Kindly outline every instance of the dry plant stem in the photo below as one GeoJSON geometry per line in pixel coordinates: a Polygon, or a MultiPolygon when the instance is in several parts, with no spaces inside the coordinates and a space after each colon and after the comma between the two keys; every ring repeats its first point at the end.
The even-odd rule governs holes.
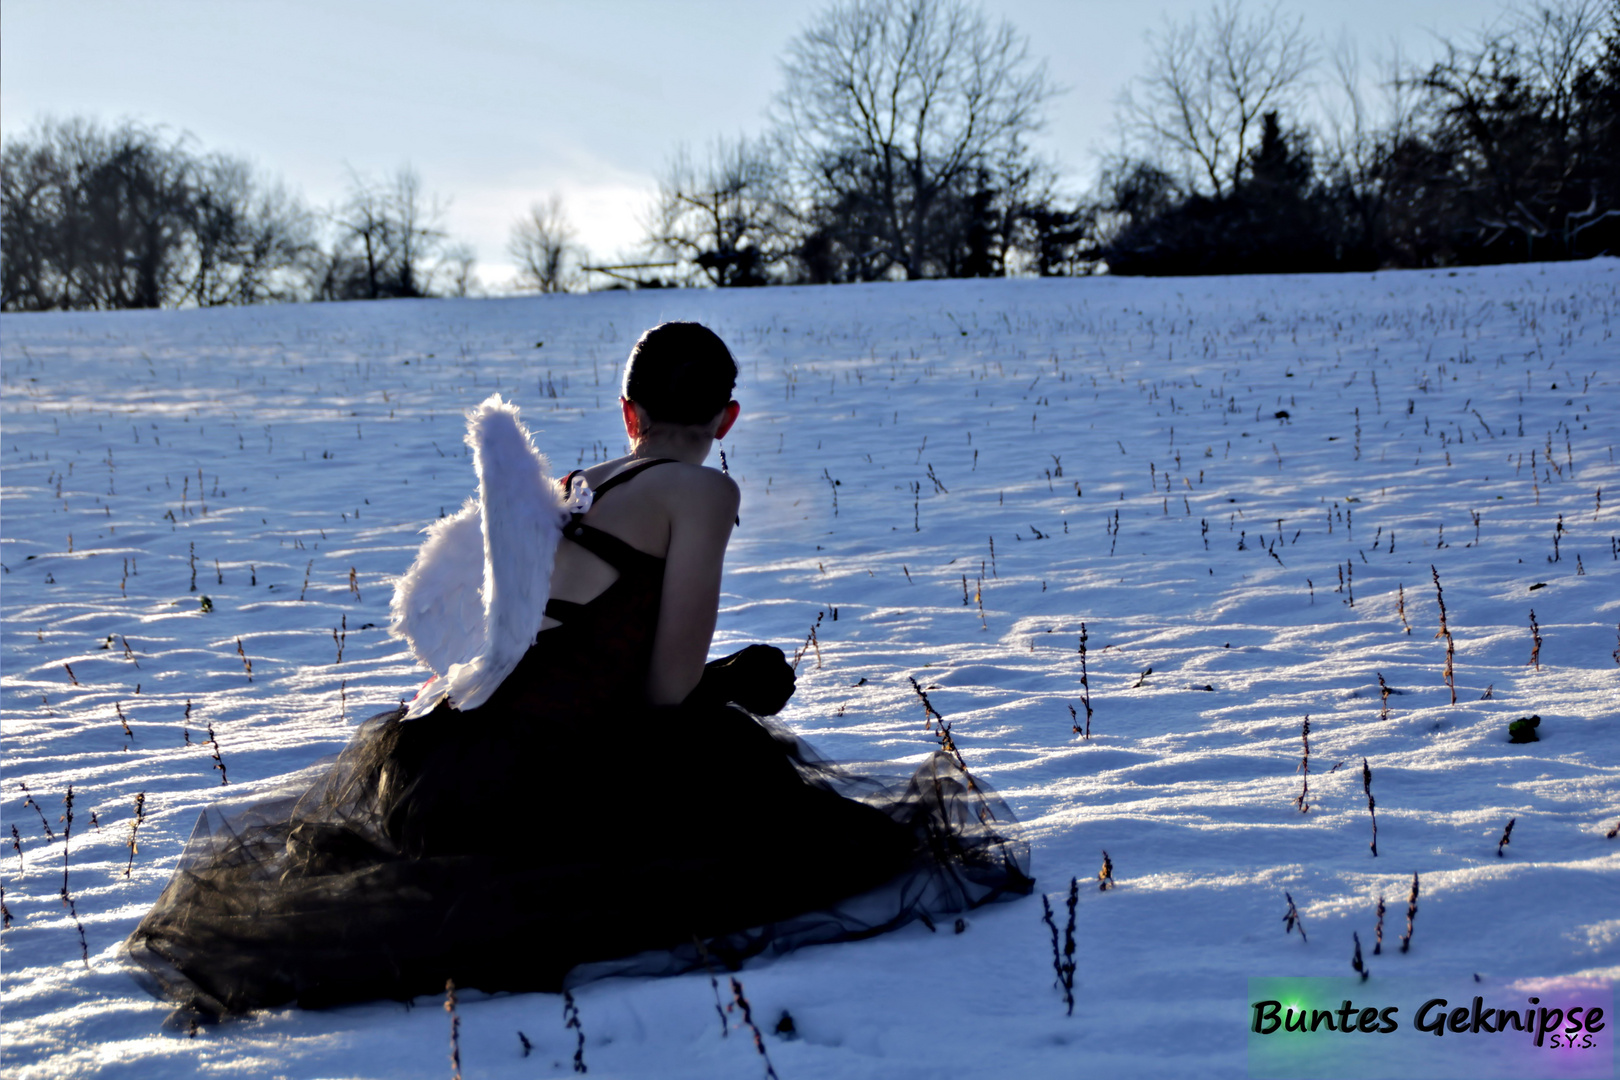
{"type": "Polygon", "coordinates": [[[33,808],[38,816],[43,830],[48,841],[54,840],[54,833],[45,818],[42,811],[33,798],[25,782],[19,782],[19,787],[25,794],[24,805],[33,808]]]}
{"type": "Polygon", "coordinates": [[[1366,981],[1370,974],[1364,965],[1358,933],[1353,932],[1354,952],[1351,963],[1352,969],[1358,973],[1362,981],[1366,981]]]}
{"type": "Polygon", "coordinates": [[[573,1059],[573,1072],[584,1073],[588,1072],[583,1053],[585,1042],[578,1009],[570,991],[564,990],[564,1001],[565,1030],[573,1029],[576,1034],[576,1047],[573,1059]]]}
{"type": "Polygon", "coordinates": [[[1288,906],[1283,919],[1285,926],[1285,934],[1292,932],[1297,929],[1302,939],[1302,943],[1308,944],[1308,938],[1303,928],[1302,920],[1290,893],[1285,890],[1285,896],[1288,906]]]}
{"type": "Polygon", "coordinates": [[[1076,946],[1074,933],[1079,890],[1077,878],[1071,878],[1067,901],[1067,919],[1064,938],[1064,957],[1061,971],[1066,1005],[1066,1015],[1072,1016],[1074,1004],[1073,987],[1076,964],[1075,958],[1076,946]]]}
{"type": "Polygon", "coordinates": [[[450,1058],[452,1069],[451,1080],[461,1080],[461,1064],[459,1040],[460,1020],[455,1008],[457,1003],[454,980],[446,979],[446,997],[442,1008],[450,1015],[450,1058]]]}
{"type": "Polygon", "coordinates": [[[1517,818],[1510,818],[1498,843],[1497,853],[1498,857],[1505,857],[1504,852],[1504,847],[1511,842],[1510,838],[1517,818]]]}
{"type": "Polygon", "coordinates": [[[1113,865],[1110,857],[1106,850],[1102,850],[1103,863],[1098,873],[1099,891],[1106,891],[1116,884],[1113,878],[1113,865]]]}
{"type": "Polygon", "coordinates": [[[720,997],[716,972],[711,955],[702,939],[694,934],[692,940],[695,947],[709,977],[713,994],[715,1009],[721,1025],[721,1033],[723,1038],[729,1037],[729,1027],[720,997]]]}
{"type": "Polygon", "coordinates": [[[1400,951],[1404,954],[1408,952],[1413,931],[1413,925],[1417,909],[1417,902],[1420,890],[1420,885],[1418,875],[1414,873],[1408,904],[1406,933],[1401,937],[1401,947],[1400,951]]]}
{"type": "MultiPolygon", "coordinates": [[[[133,733],[121,708],[121,703],[115,701],[115,710],[125,736],[131,744],[133,741],[133,733]]],[[[127,743],[125,749],[129,749],[127,743]]]]}
{"type": "Polygon", "coordinates": [[[1367,803],[1372,825],[1372,836],[1370,844],[1370,849],[1373,857],[1377,857],[1377,828],[1375,806],[1375,800],[1370,788],[1372,774],[1366,758],[1364,758],[1362,774],[1367,803]]]}
{"type": "Polygon", "coordinates": [[[805,652],[814,646],[817,653],[818,669],[821,665],[821,660],[817,635],[817,630],[825,615],[825,611],[820,611],[804,643],[795,654],[792,665],[795,672],[805,652]]]}
{"type": "Polygon", "coordinates": [[[1437,603],[1439,610],[1439,629],[1436,634],[1436,638],[1444,637],[1446,644],[1446,658],[1444,672],[1444,677],[1450,691],[1452,705],[1457,702],[1454,677],[1454,639],[1449,628],[1442,590],[1437,568],[1431,564],[1431,572],[1437,592],[1437,603]]]}
{"type": "Polygon", "coordinates": [[[64,823],[63,841],[64,845],[63,877],[60,895],[63,903],[68,909],[77,931],[81,948],[81,959],[85,966],[89,969],[87,939],[83,925],[77,914],[75,901],[69,889],[69,855],[74,799],[72,785],[69,784],[64,799],[64,813],[61,819],[64,823]]]}
{"type": "Polygon", "coordinates": [[[69,850],[73,820],[74,793],[70,782],[63,798],[64,811],[59,820],[64,823],[64,831],[63,836],[64,848],[63,879],[61,891],[65,900],[68,890],[68,876],[69,850]]]}
{"type": "Polygon", "coordinates": [[[1373,955],[1380,955],[1382,950],[1384,919],[1386,908],[1385,897],[1381,894],[1378,899],[1376,907],[1375,945],[1373,955]]]}
{"type": "Polygon", "coordinates": [[[140,826],[144,821],[145,803],[145,794],[142,792],[137,794],[130,835],[127,845],[130,853],[124,876],[129,879],[132,872],[133,860],[138,850],[137,833],[140,826]]]}
{"type": "Polygon", "coordinates": [[[1404,597],[1404,585],[1398,585],[1398,613],[1401,619],[1406,635],[1410,635],[1412,631],[1406,616],[1404,597]]]}
{"type": "Polygon", "coordinates": [[[1047,895],[1042,893],[1043,921],[1049,929],[1052,952],[1052,962],[1055,974],[1054,987],[1062,988],[1063,983],[1063,963],[1060,948],[1059,933],[1047,895]]]}
{"type": "Polygon", "coordinates": [[[1388,700],[1391,695],[1391,691],[1380,671],[1377,676],[1380,685],[1381,703],[1380,721],[1388,720],[1389,716],[1388,700]]]}
{"type": "Polygon", "coordinates": [[[733,1006],[741,1011],[744,1024],[749,1028],[757,1051],[763,1060],[765,1068],[765,1076],[773,1080],[780,1080],[770,1061],[762,1033],[752,1018],[751,1006],[744,994],[742,983],[734,976],[730,976],[729,980],[733,996],[733,1006]]]}
{"type": "Polygon", "coordinates": [[[1539,654],[1543,641],[1539,631],[1539,626],[1532,608],[1529,615],[1530,627],[1532,632],[1533,646],[1530,658],[1525,666],[1533,666],[1535,670],[1539,671],[1539,654]]]}
{"type": "Polygon", "coordinates": [[[8,929],[14,920],[14,916],[9,908],[4,902],[4,888],[0,885],[0,929],[8,929]]]}
{"type": "Polygon", "coordinates": [[[212,748],[212,759],[215,767],[221,773],[221,786],[228,784],[226,768],[223,763],[219,745],[210,723],[207,727],[207,742],[212,748]]]}
{"type": "Polygon", "coordinates": [[[244,665],[247,679],[250,683],[253,677],[252,672],[252,664],[250,659],[247,655],[240,637],[236,637],[236,643],[238,655],[242,658],[244,665]]]}
{"type": "Polygon", "coordinates": [[[19,860],[19,875],[20,879],[24,875],[25,867],[22,849],[20,841],[20,833],[15,823],[10,824],[11,842],[19,860]]]}
{"type": "Polygon", "coordinates": [[[938,721],[943,725],[943,718],[932,705],[926,693],[913,677],[908,676],[908,680],[919,698],[925,710],[925,730],[932,730],[933,721],[938,721]]]}
{"type": "Polygon", "coordinates": [[[1086,722],[1082,737],[1089,740],[1089,732],[1093,711],[1090,698],[1087,662],[1087,649],[1088,633],[1086,623],[1081,623],[1078,651],[1080,659],[1081,673],[1082,699],[1086,714],[1086,722]]]}
{"type": "Polygon", "coordinates": [[[1308,739],[1310,728],[1308,715],[1306,715],[1302,727],[1302,758],[1297,770],[1302,774],[1302,791],[1295,801],[1296,808],[1303,814],[1309,813],[1310,807],[1308,800],[1309,790],[1308,784],[1309,776],[1309,744],[1308,739]]]}

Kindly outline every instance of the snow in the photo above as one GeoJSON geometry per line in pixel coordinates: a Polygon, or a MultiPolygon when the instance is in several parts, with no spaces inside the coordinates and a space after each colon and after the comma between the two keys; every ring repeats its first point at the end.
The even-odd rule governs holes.
{"type": "MultiPolygon", "coordinates": [[[[515,401],[558,470],[622,452],[616,376],[636,333],[663,318],[696,318],[718,329],[741,359],[743,416],[723,450],[745,500],[729,558],[715,653],[766,640],[795,652],[824,612],[785,719],[824,753],[897,774],[936,746],[907,676],[924,686],[971,768],[1001,792],[1028,829],[1038,883],[1059,913],[1070,877],[1080,878],[1074,1016],[1066,1016],[1037,897],[973,912],[961,934],[918,926],[872,941],[808,949],[738,973],[780,1077],[1244,1076],[1250,977],[1348,976],[1353,931],[1368,948],[1372,980],[1620,975],[1620,751],[1620,539],[1618,261],[1342,276],[977,282],[3,317],[3,794],[4,866],[3,1064],[8,1077],[449,1076],[449,1021],[436,1000],[264,1014],[186,1036],[120,967],[116,948],[160,891],[203,807],[251,798],[341,747],[356,720],[406,697],[428,676],[385,631],[392,578],[410,565],[423,528],[474,491],[462,414],[497,389],[515,401]],[[1410,953],[1370,954],[1378,896],[1387,897],[1386,943],[1397,940],[1414,871],[1423,885],[1410,953]],[[1439,574],[1455,648],[1456,704],[1447,688],[1432,569],[1439,574]],[[1069,707],[1086,723],[1078,641],[1086,624],[1091,738],[1073,734],[1069,707]],[[1302,723],[1310,715],[1309,814],[1298,810],[1302,723]],[[1539,714],[1539,743],[1509,744],[1508,722],[1539,714]],[[1378,853],[1372,856],[1361,760],[1377,797],[1378,853]],[[59,895],[64,858],[88,957],[59,895]],[[1310,940],[1284,932],[1285,891],[1295,900],[1310,940]],[[73,785],[72,849],[63,853],[62,796],[73,785]],[[137,853],[127,847],[138,792],[146,797],[137,853]],[[1118,887],[1095,887],[1105,849],[1118,887]],[[785,1009],[799,1037],[770,1033],[785,1009]],[[22,800],[25,782],[57,838],[22,800]],[[1532,666],[1531,609],[1544,641],[1532,666]]],[[[591,1072],[622,1077],[756,1077],[764,1067],[735,1010],[725,1038],[707,976],[591,983],[575,994],[591,1072]]],[[[466,1077],[571,1076],[575,1040],[557,996],[462,994],[460,1048],[466,1077]]]]}

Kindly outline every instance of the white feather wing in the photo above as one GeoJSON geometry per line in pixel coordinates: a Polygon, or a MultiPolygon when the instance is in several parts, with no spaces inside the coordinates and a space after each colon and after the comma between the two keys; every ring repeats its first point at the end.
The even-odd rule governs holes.
{"type": "Polygon", "coordinates": [[[536,449],[515,408],[494,394],[471,413],[467,441],[474,453],[480,488],[483,558],[484,645],[470,661],[453,666],[445,675],[445,689],[456,709],[467,710],[482,704],[516,666],[533,643],[542,623],[555,553],[567,515],[559,489],[551,479],[547,461],[536,449]]]}
{"type": "Polygon", "coordinates": [[[407,714],[413,718],[432,710],[446,695],[457,710],[471,709],[485,702],[527,652],[542,624],[556,548],[569,510],[543,456],[537,452],[516,408],[495,394],[470,412],[466,443],[472,448],[480,493],[453,518],[434,524],[416,562],[396,588],[394,632],[410,641],[417,656],[439,674],[418,693],[407,714]]]}
{"type": "Polygon", "coordinates": [[[478,501],[473,497],[453,516],[436,521],[425,530],[427,537],[410,569],[397,581],[390,611],[392,618],[391,633],[407,642],[418,659],[440,676],[456,664],[466,662],[479,653],[484,645],[483,558],[483,529],[478,501]]]}

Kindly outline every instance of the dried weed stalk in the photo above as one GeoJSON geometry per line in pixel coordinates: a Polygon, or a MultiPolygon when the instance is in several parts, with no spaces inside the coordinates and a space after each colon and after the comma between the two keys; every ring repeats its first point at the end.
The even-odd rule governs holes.
{"type": "Polygon", "coordinates": [[[124,874],[125,879],[131,877],[133,860],[138,850],[137,834],[139,828],[144,821],[145,805],[145,792],[139,792],[136,797],[130,835],[126,845],[130,853],[124,874]]]}
{"type": "Polygon", "coordinates": [[[63,798],[64,812],[60,820],[64,823],[63,842],[64,846],[63,878],[59,894],[76,927],[81,947],[81,959],[85,966],[89,968],[87,939],[83,925],[77,914],[75,901],[69,889],[69,853],[73,813],[74,794],[70,783],[63,798]]]}
{"type": "Polygon", "coordinates": [[[1295,801],[1296,808],[1303,814],[1309,813],[1310,807],[1308,800],[1309,790],[1308,786],[1309,772],[1309,743],[1308,738],[1310,730],[1309,718],[1306,714],[1302,727],[1302,757],[1299,765],[1296,770],[1302,774],[1302,789],[1295,801]]]}
{"type": "Polygon", "coordinates": [[[460,1020],[456,1010],[457,1001],[453,979],[446,979],[446,996],[443,1006],[444,1011],[450,1015],[450,1058],[452,1069],[451,1080],[461,1080],[461,1062],[459,1038],[460,1020]]]}
{"type": "Polygon", "coordinates": [[[583,1053],[585,1042],[578,1009],[571,992],[564,990],[564,1001],[565,1030],[573,1030],[576,1034],[576,1048],[573,1057],[573,1072],[584,1073],[588,1072],[583,1053]]]}
{"type": "Polygon", "coordinates": [[[1064,938],[1064,955],[1061,971],[1066,1007],[1066,1014],[1072,1016],[1074,1004],[1073,987],[1076,964],[1075,957],[1076,945],[1074,932],[1079,891],[1077,878],[1071,878],[1067,901],[1067,919],[1064,938]]]}
{"type": "Polygon", "coordinates": [[[215,767],[221,773],[221,786],[228,784],[226,768],[222,760],[220,748],[210,723],[207,727],[207,742],[212,748],[211,756],[215,767]]]}
{"type": "Polygon", "coordinates": [[[1377,831],[1375,801],[1370,788],[1372,775],[1366,758],[1363,758],[1362,776],[1372,828],[1372,835],[1370,845],[1372,856],[1377,858],[1377,831]]]}
{"type": "Polygon", "coordinates": [[[1081,623],[1078,651],[1080,659],[1081,671],[1082,700],[1086,713],[1086,721],[1082,738],[1089,739],[1090,724],[1093,714],[1089,690],[1089,683],[1087,663],[1087,652],[1088,632],[1086,624],[1081,623]]]}
{"type": "Polygon", "coordinates": [[[1431,564],[1431,571],[1437,594],[1437,601],[1439,612],[1439,629],[1436,634],[1436,638],[1444,638],[1446,642],[1446,658],[1444,672],[1444,677],[1450,691],[1452,705],[1457,702],[1454,675],[1454,639],[1449,627],[1442,589],[1437,568],[1431,564]]]}
{"type": "Polygon", "coordinates": [[[1283,919],[1285,926],[1285,934],[1292,932],[1297,929],[1302,939],[1302,943],[1308,943],[1308,938],[1304,930],[1300,915],[1290,893],[1285,890],[1285,897],[1288,906],[1283,919]]]}
{"type": "Polygon", "coordinates": [[[1402,936],[1400,951],[1404,954],[1408,952],[1413,931],[1413,925],[1417,911],[1417,902],[1420,891],[1420,885],[1418,875],[1414,873],[1408,904],[1406,933],[1402,936]]]}
{"type": "Polygon", "coordinates": [[[744,994],[742,983],[734,976],[730,976],[729,980],[733,996],[733,1008],[740,1009],[744,1024],[750,1029],[756,1049],[763,1060],[765,1068],[765,1076],[771,1080],[780,1080],[770,1061],[762,1033],[753,1020],[751,1006],[744,994]]]}
{"type": "Polygon", "coordinates": [[[54,841],[54,833],[38,805],[34,800],[25,782],[19,782],[19,787],[25,795],[24,805],[33,808],[38,816],[43,830],[48,841],[54,841]]]}

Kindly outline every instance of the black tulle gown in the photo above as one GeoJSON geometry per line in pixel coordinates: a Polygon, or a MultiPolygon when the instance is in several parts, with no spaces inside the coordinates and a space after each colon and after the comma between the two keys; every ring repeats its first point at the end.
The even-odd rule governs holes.
{"type": "MultiPolygon", "coordinates": [[[[230,816],[205,812],[170,884],[126,944],[151,989],[205,1015],[225,1015],[293,1002],[305,1007],[442,992],[447,981],[489,991],[549,991],[608,974],[653,974],[735,965],[756,954],[868,936],[920,919],[927,922],[1032,890],[1027,845],[1003,802],[944,753],[935,753],[908,779],[885,784],[824,762],[782,727],[749,711],[774,711],[791,691],[791,674],[777,650],[756,646],[709,666],[698,689],[682,706],[651,707],[643,695],[665,564],[576,518],[563,533],[617,568],[616,582],[589,604],[550,602],[546,612],[562,624],[543,631],[517,668],[483,706],[463,712],[445,706],[411,721],[400,708],[369,718],[316,784],[230,816]]],[[[599,487],[599,498],[638,468],[599,487]]]]}

